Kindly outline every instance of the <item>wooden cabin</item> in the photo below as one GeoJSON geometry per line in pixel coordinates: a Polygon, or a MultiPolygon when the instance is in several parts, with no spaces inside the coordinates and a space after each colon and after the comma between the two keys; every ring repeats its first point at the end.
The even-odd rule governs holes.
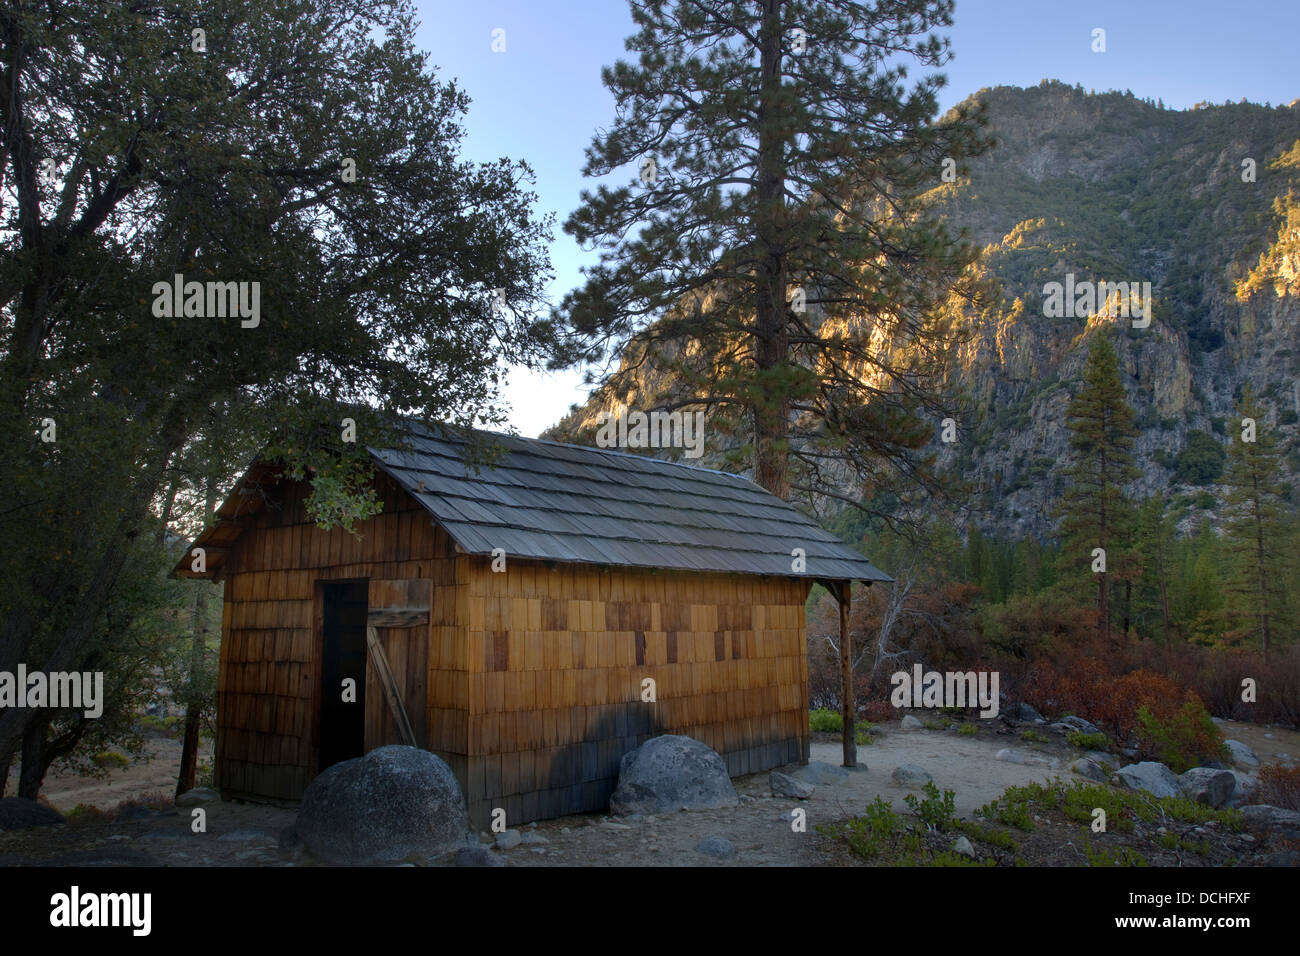
{"type": "Polygon", "coordinates": [[[273,467],[255,463],[200,537],[174,574],[224,581],[215,778],[224,797],[295,802],[320,770],[384,744],[409,742],[440,755],[460,780],[475,826],[486,828],[493,808],[503,807],[511,824],[608,807],[622,756],[655,734],[690,735],[720,752],[733,776],[808,759],[809,737],[804,609],[811,583],[890,579],[790,505],[742,477],[626,453],[500,435],[501,458],[477,471],[468,466],[465,441],[413,425],[409,450],[371,450],[383,512],[346,530],[321,531],[306,515],[307,485],[283,479],[273,467]]]}

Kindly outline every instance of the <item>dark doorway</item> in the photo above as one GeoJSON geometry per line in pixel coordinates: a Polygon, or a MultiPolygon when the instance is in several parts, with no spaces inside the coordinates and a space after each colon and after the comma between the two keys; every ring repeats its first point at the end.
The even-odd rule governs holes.
{"type": "Polygon", "coordinates": [[[368,598],[368,583],[362,582],[332,582],[322,584],[323,594],[322,659],[321,664],[320,771],[340,761],[362,756],[364,752],[367,647],[365,634],[368,598]],[[343,680],[351,678],[355,683],[355,700],[344,700],[343,680]]]}

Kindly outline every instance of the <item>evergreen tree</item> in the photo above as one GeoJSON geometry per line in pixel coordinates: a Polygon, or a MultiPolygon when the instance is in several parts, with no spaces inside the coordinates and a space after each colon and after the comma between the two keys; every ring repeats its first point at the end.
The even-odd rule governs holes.
{"type": "Polygon", "coordinates": [[[644,405],[707,410],[712,431],[736,435],[757,483],[785,499],[794,491],[840,497],[846,470],[865,487],[910,496],[940,483],[924,451],[943,408],[938,393],[954,336],[953,311],[941,308],[955,289],[970,297],[980,285],[967,270],[977,254],[972,245],[954,240],[923,198],[967,157],[983,150],[983,112],[960,107],[936,124],[938,73],[906,89],[907,60],[940,67],[951,55],[935,29],[951,25],[952,0],[748,0],[632,0],[632,15],[640,31],[626,43],[638,62],[619,61],[602,75],[616,102],[616,121],[589,147],[585,175],[599,177],[631,165],[636,177],[630,184],[589,191],[564,228],[580,242],[601,248],[601,261],[559,308],[590,359],[618,350],[625,358],[622,370],[605,381],[612,400],[627,401],[635,369],[648,363],[670,374],[665,392],[635,396],[644,405]]]}
{"type": "Polygon", "coordinates": [[[1099,334],[1094,339],[1082,374],[1083,384],[1067,408],[1067,426],[1070,432],[1071,464],[1064,472],[1068,481],[1059,510],[1066,563],[1074,580],[1091,573],[1095,576],[1099,631],[1110,638],[1113,601],[1111,591],[1114,580],[1128,573],[1125,549],[1129,546],[1133,515],[1123,495],[1123,487],[1139,474],[1130,457],[1136,434],[1133,411],[1126,398],[1114,349],[1107,337],[1099,334]]]}
{"type": "Polygon", "coordinates": [[[1239,621],[1250,622],[1245,632],[1258,639],[1265,656],[1271,647],[1272,637],[1285,615],[1284,584],[1288,576],[1289,554],[1284,546],[1288,537],[1281,479],[1282,460],[1272,432],[1249,384],[1243,388],[1237,408],[1241,429],[1230,445],[1226,483],[1230,489],[1226,501],[1225,544],[1230,608],[1239,621]]]}
{"type": "Polygon", "coordinates": [[[1169,596],[1174,528],[1170,519],[1163,494],[1157,493],[1142,503],[1137,514],[1137,550],[1141,569],[1138,581],[1137,610],[1143,621],[1141,629],[1147,636],[1154,631],[1154,627],[1145,623],[1147,618],[1157,621],[1166,649],[1171,645],[1170,600],[1169,596]]]}

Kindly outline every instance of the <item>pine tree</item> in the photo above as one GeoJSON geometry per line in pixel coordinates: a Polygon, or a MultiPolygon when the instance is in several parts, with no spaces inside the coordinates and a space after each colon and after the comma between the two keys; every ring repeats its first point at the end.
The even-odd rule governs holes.
{"type": "Polygon", "coordinates": [[[1225,481],[1230,489],[1226,500],[1225,549],[1227,554],[1229,605],[1240,622],[1251,622],[1245,631],[1258,639],[1264,655],[1268,654],[1274,633],[1285,614],[1284,584],[1288,575],[1287,528],[1281,476],[1282,463],[1272,430],[1250,386],[1245,386],[1237,407],[1241,430],[1229,447],[1229,466],[1225,481]]]}
{"type": "Polygon", "coordinates": [[[1063,472],[1069,482],[1059,509],[1066,562],[1075,580],[1089,572],[1095,576],[1099,631],[1108,639],[1111,632],[1112,582],[1128,572],[1126,557],[1133,525],[1131,509],[1123,496],[1123,487],[1139,474],[1130,456],[1136,433],[1133,411],[1126,398],[1114,349],[1107,337],[1098,334],[1094,339],[1082,375],[1083,384],[1066,409],[1072,464],[1063,472]]]}
{"type": "Polygon", "coordinates": [[[1174,530],[1163,494],[1157,493],[1142,503],[1138,510],[1137,521],[1137,548],[1141,569],[1138,581],[1138,606],[1140,615],[1150,612],[1151,618],[1158,619],[1166,650],[1171,645],[1170,592],[1171,565],[1174,530]]]}
{"type": "Polygon", "coordinates": [[[628,401],[642,365],[670,375],[634,400],[651,406],[706,410],[712,432],[737,434],[757,482],[778,496],[825,493],[840,498],[846,470],[864,487],[909,496],[940,483],[924,451],[944,406],[938,395],[954,333],[952,312],[942,308],[955,289],[970,297],[981,284],[967,270],[978,253],[950,235],[922,198],[985,146],[982,109],[962,107],[935,123],[941,76],[931,75],[906,89],[907,61],[940,67],[951,55],[936,29],[951,25],[952,0],[821,0],[632,0],[632,13],[639,30],[626,44],[640,59],[606,68],[602,78],[616,100],[616,120],[591,145],[584,174],[598,178],[630,166],[636,175],[629,185],[599,186],[564,225],[578,241],[601,249],[601,261],[559,309],[590,358],[612,348],[625,356],[624,368],[605,381],[611,400],[628,401]]]}

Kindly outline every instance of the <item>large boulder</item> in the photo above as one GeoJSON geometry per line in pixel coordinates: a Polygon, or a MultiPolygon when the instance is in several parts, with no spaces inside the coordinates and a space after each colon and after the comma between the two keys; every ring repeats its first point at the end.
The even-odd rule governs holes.
{"type": "Polygon", "coordinates": [[[64,818],[55,810],[32,800],[16,797],[0,799],[0,831],[31,827],[55,825],[64,823],[64,818]]]}
{"type": "Polygon", "coordinates": [[[650,739],[638,748],[624,755],[621,761],[618,783],[610,801],[610,809],[615,814],[655,813],[736,807],[740,802],[721,756],[706,745],[689,737],[677,735],[664,735],[650,739]]]}
{"type": "Polygon", "coordinates": [[[1229,739],[1224,741],[1232,762],[1235,766],[1247,769],[1253,769],[1259,766],[1259,758],[1250,747],[1236,740],[1229,739]]]}
{"type": "Polygon", "coordinates": [[[377,748],[362,757],[340,762],[326,769],[306,788],[295,825],[302,843],[317,857],[336,864],[361,865],[393,863],[415,858],[425,860],[443,856],[468,844],[469,825],[465,799],[451,769],[436,755],[413,747],[396,745],[377,748]]]}
{"type": "Polygon", "coordinates": [[[1120,768],[1117,773],[1122,782],[1131,789],[1144,791],[1158,797],[1169,797],[1178,796],[1180,792],[1178,778],[1164,763],[1145,761],[1120,768]]]}
{"type": "Polygon", "coordinates": [[[1232,772],[1205,767],[1199,767],[1190,769],[1178,777],[1179,788],[1190,800],[1216,808],[1222,807],[1232,796],[1238,783],[1232,772]]]}
{"type": "Polygon", "coordinates": [[[1248,803],[1254,798],[1259,786],[1257,776],[1236,770],[1230,770],[1235,782],[1234,790],[1226,804],[1230,808],[1235,808],[1248,803]]]}
{"type": "Polygon", "coordinates": [[[1260,834],[1270,834],[1276,838],[1284,840],[1300,840],[1300,812],[1267,805],[1248,805],[1240,810],[1245,827],[1253,833],[1260,834]]]}

